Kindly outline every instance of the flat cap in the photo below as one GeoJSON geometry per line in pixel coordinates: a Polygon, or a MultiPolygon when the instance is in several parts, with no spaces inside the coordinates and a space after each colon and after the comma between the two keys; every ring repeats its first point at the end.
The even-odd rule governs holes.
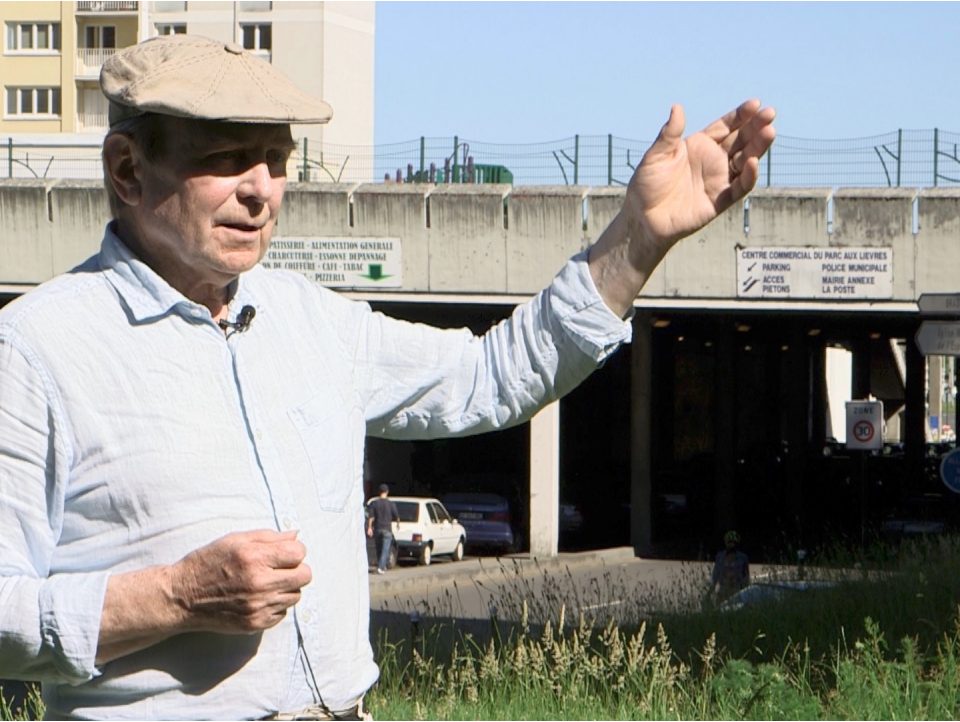
{"type": "Polygon", "coordinates": [[[111,127],[122,120],[149,112],[186,118],[247,123],[327,123],[333,115],[329,104],[302,91],[271,65],[231,42],[216,41],[205,37],[178,34],[152,38],[119,51],[106,61],[100,73],[100,87],[110,102],[109,120],[111,127]]]}

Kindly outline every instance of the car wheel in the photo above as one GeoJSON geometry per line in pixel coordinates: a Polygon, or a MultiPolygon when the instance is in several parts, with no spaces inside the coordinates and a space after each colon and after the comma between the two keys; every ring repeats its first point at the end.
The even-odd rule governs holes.
{"type": "Polygon", "coordinates": [[[458,542],[452,554],[452,561],[461,561],[464,556],[464,546],[462,538],[458,542]]]}
{"type": "Polygon", "coordinates": [[[419,564],[425,566],[429,565],[432,560],[432,550],[429,544],[422,547],[419,559],[419,564]]]}
{"type": "Polygon", "coordinates": [[[392,544],[388,560],[388,568],[393,568],[397,566],[398,560],[398,548],[396,544],[392,544]]]}

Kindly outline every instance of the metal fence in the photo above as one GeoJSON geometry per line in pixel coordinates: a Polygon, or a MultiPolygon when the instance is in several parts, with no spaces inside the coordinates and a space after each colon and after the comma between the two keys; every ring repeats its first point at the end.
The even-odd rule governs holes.
{"type": "MultiPolygon", "coordinates": [[[[429,138],[372,146],[323,145],[305,138],[300,139],[289,168],[292,179],[331,182],[507,182],[517,185],[624,185],[651,142],[608,135],[577,135],[539,143],[512,144],[492,143],[457,137],[429,138]]],[[[770,152],[761,160],[759,186],[786,187],[927,187],[960,185],[960,133],[937,130],[898,130],[876,136],[830,140],[779,136],[770,152]]],[[[102,178],[98,146],[26,145],[8,138],[0,151],[0,177],[23,178],[102,178]]]]}

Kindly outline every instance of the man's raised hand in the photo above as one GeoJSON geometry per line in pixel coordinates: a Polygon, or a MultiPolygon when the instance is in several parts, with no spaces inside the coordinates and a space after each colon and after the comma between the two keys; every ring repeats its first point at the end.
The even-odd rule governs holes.
{"type": "Polygon", "coordinates": [[[674,105],[668,120],[636,170],[629,184],[624,209],[629,224],[636,223],[650,243],[669,247],[678,240],[701,228],[753,189],[759,175],[759,160],[775,139],[773,124],[775,112],[772,108],[762,108],[759,100],[748,100],[701,131],[684,139],[685,118],[682,106],[674,105]]]}
{"type": "Polygon", "coordinates": [[[759,100],[749,100],[698,132],[684,139],[685,119],[683,109],[678,104],[672,107],[669,119],[635,171],[628,185],[623,207],[589,252],[590,273],[600,294],[609,308],[619,315],[626,314],[640,290],[662,258],[678,240],[699,230],[751,190],[759,177],[759,160],[775,139],[773,108],[762,108],[759,100]]]}

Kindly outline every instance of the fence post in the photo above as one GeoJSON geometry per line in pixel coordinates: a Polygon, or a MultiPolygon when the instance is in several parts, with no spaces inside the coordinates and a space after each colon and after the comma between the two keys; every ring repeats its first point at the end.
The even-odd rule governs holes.
{"type": "Polygon", "coordinates": [[[579,134],[575,134],[574,161],[574,185],[578,185],[578,177],[579,155],[579,134]]]}
{"type": "Polygon", "coordinates": [[[608,186],[612,186],[613,174],[613,159],[612,161],[613,147],[612,134],[608,134],[607,154],[608,156],[607,160],[608,176],[608,186]]]}
{"type": "Polygon", "coordinates": [[[902,139],[903,131],[902,128],[898,130],[898,140],[897,163],[897,171],[896,175],[897,181],[897,187],[901,187],[901,178],[902,156],[902,139]]]}
{"type": "Polygon", "coordinates": [[[933,186],[936,187],[938,183],[938,153],[939,155],[938,146],[938,128],[934,128],[934,146],[933,169],[933,186]]]}
{"type": "Polygon", "coordinates": [[[422,181],[423,175],[425,171],[425,140],[424,136],[420,136],[420,175],[422,181]]]}
{"type": "Polygon", "coordinates": [[[766,155],[767,181],[766,186],[769,187],[771,186],[772,158],[772,145],[766,150],[766,155]]]}
{"type": "Polygon", "coordinates": [[[12,178],[13,176],[12,172],[13,168],[13,142],[12,137],[8,137],[8,178],[12,178]]]}
{"type": "Polygon", "coordinates": [[[454,141],[453,164],[452,175],[451,182],[458,183],[459,172],[458,157],[458,153],[459,143],[458,136],[454,136],[454,141]]]}
{"type": "Polygon", "coordinates": [[[309,178],[308,171],[308,138],[304,136],[303,141],[303,149],[302,154],[303,158],[302,171],[302,181],[307,182],[309,178]]]}

